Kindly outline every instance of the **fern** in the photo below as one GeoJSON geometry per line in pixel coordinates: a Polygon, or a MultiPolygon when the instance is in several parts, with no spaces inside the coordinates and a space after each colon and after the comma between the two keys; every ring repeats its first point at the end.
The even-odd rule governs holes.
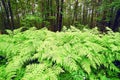
{"type": "Polygon", "coordinates": [[[71,26],[71,29],[67,30],[66,28],[63,32],[56,32],[56,33],[49,31],[46,29],[37,30],[34,28],[32,28],[21,33],[21,29],[15,30],[11,33],[11,31],[10,30],[8,35],[0,35],[0,58],[3,57],[0,62],[4,64],[0,64],[0,70],[4,73],[0,73],[0,79],[5,80],[68,80],[85,80],[83,79],[95,80],[102,79],[100,80],[107,79],[116,79],[116,80],[120,78],[119,76],[120,70],[119,64],[116,65],[116,61],[120,62],[120,33],[115,33],[111,31],[110,31],[106,34],[98,34],[100,33],[96,29],[90,30],[84,29],[83,31],[79,31],[79,30],[71,26]]]}

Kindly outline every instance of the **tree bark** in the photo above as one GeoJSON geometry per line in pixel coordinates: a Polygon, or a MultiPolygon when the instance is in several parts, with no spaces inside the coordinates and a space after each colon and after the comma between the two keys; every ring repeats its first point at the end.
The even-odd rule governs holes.
{"type": "Polygon", "coordinates": [[[63,15],[63,6],[64,0],[61,0],[61,4],[60,15],[59,24],[58,31],[61,31],[62,27],[63,15]]]}
{"type": "Polygon", "coordinates": [[[7,0],[5,3],[5,0],[2,0],[2,2],[6,15],[6,22],[7,20],[6,24],[5,29],[9,29],[13,30],[14,28],[14,20],[11,6],[10,0],[7,0]]]}
{"type": "Polygon", "coordinates": [[[15,29],[14,28],[14,18],[11,6],[10,0],[8,0],[9,11],[11,19],[11,30],[15,29]]]}
{"type": "Polygon", "coordinates": [[[8,7],[5,1],[6,0],[2,0],[2,4],[4,8],[6,15],[6,24],[5,29],[10,29],[11,26],[10,25],[9,12],[8,7]]]}
{"type": "Polygon", "coordinates": [[[114,22],[114,26],[112,28],[113,31],[118,31],[118,29],[120,25],[119,21],[120,23],[120,9],[118,9],[116,14],[114,22]]]}
{"type": "Polygon", "coordinates": [[[56,0],[57,12],[56,20],[56,24],[55,31],[57,31],[59,27],[59,12],[60,14],[59,10],[60,6],[59,7],[60,3],[59,5],[59,0],[56,0]]]}
{"type": "Polygon", "coordinates": [[[55,30],[57,31],[61,31],[62,27],[63,14],[63,6],[64,0],[56,0],[57,10],[57,19],[56,26],[57,26],[55,30]]]}
{"type": "Polygon", "coordinates": [[[74,11],[73,23],[74,25],[74,22],[78,20],[77,15],[78,10],[77,12],[78,8],[78,0],[76,0],[75,4],[74,11]]]}

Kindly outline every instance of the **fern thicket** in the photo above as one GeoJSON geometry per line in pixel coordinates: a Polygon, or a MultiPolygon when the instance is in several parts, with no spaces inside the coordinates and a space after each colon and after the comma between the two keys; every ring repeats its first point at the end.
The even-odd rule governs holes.
{"type": "Polygon", "coordinates": [[[110,31],[106,34],[101,34],[95,29],[90,30],[84,29],[83,31],[79,31],[79,30],[73,27],[70,28],[72,29],[64,29],[63,32],[56,32],[56,33],[46,30],[47,29],[36,30],[32,28],[23,32],[20,32],[21,29],[17,29],[12,32],[8,30],[7,32],[10,34],[6,35],[0,35],[0,80],[110,80],[115,80],[119,79],[120,71],[120,64],[116,63],[116,61],[120,62],[120,33],[116,32],[117,33],[110,31]]]}

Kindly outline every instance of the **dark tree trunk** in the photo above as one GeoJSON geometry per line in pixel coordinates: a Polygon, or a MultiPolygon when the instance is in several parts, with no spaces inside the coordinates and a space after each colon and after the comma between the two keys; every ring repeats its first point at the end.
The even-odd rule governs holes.
{"type": "Polygon", "coordinates": [[[46,16],[47,20],[50,14],[50,2],[51,1],[47,0],[46,7],[46,11],[47,11],[46,16]]]}
{"type": "Polygon", "coordinates": [[[79,20],[77,19],[78,17],[77,18],[78,15],[77,14],[78,10],[77,12],[78,8],[78,0],[76,0],[75,4],[74,11],[73,23],[74,25],[75,21],[79,20]]]}
{"type": "Polygon", "coordinates": [[[0,15],[0,21],[1,19],[0,24],[1,33],[4,33],[5,31],[6,22],[5,17],[3,10],[3,7],[1,2],[0,1],[0,6],[1,10],[0,15]]]}
{"type": "Polygon", "coordinates": [[[114,24],[112,28],[113,31],[118,31],[118,29],[120,25],[119,21],[120,23],[120,9],[118,9],[115,17],[114,24]]]}
{"type": "Polygon", "coordinates": [[[56,0],[57,10],[57,20],[56,24],[57,28],[56,26],[55,31],[61,31],[62,27],[63,14],[63,6],[64,0],[56,0]]]}
{"type": "Polygon", "coordinates": [[[55,31],[57,31],[59,27],[59,0],[56,0],[57,10],[56,23],[55,31]]]}
{"type": "Polygon", "coordinates": [[[106,19],[106,15],[107,11],[105,10],[104,9],[102,16],[101,25],[100,29],[102,32],[106,32],[106,28],[107,24],[106,26],[107,22],[106,19]]]}
{"type": "Polygon", "coordinates": [[[61,0],[61,3],[60,14],[59,24],[58,31],[61,31],[62,27],[63,14],[63,6],[64,0],[61,0]]]}
{"type": "Polygon", "coordinates": [[[16,23],[16,24],[15,23],[14,21],[14,27],[16,25],[16,27],[19,28],[20,26],[20,18],[18,10],[18,5],[16,0],[16,9],[15,10],[16,14],[15,12],[17,22],[16,23]]]}
{"type": "Polygon", "coordinates": [[[14,20],[12,11],[11,7],[10,0],[7,0],[5,3],[5,0],[2,0],[2,4],[4,8],[6,15],[6,24],[5,29],[9,29],[13,30],[14,28],[14,20]]]}
{"type": "Polygon", "coordinates": [[[6,23],[5,29],[10,29],[11,26],[10,25],[9,12],[8,6],[7,5],[5,1],[6,0],[2,0],[2,4],[4,8],[6,15],[6,20],[5,25],[6,23]]]}
{"type": "Polygon", "coordinates": [[[15,29],[14,28],[14,19],[12,11],[11,6],[10,0],[8,0],[9,12],[10,12],[11,22],[11,30],[15,29]]]}
{"type": "Polygon", "coordinates": [[[92,8],[91,20],[90,24],[91,22],[90,27],[91,28],[93,28],[94,24],[93,21],[94,21],[93,17],[94,19],[94,5],[92,4],[93,5],[92,8]]]}

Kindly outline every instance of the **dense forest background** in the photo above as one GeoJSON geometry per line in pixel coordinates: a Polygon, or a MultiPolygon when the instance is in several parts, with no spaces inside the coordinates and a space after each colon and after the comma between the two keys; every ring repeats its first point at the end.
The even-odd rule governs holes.
{"type": "Polygon", "coordinates": [[[9,29],[12,30],[21,27],[27,27],[25,28],[35,27],[39,29],[45,27],[46,27],[50,30],[55,31],[61,31],[63,25],[68,27],[71,25],[75,26],[80,29],[81,29],[86,26],[82,26],[84,25],[88,25],[85,27],[89,28],[93,28],[97,26],[101,31],[105,31],[105,27],[107,26],[111,28],[114,31],[119,31],[120,21],[120,0],[0,0],[0,31],[4,33],[5,29],[9,29]]]}

